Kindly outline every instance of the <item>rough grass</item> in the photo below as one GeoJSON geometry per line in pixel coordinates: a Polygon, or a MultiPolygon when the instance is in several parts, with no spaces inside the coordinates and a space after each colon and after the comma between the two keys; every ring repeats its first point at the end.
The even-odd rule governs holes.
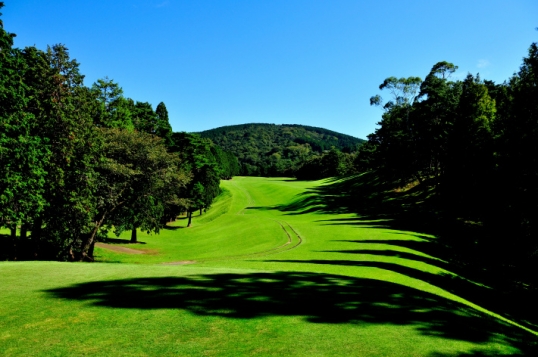
{"type": "Polygon", "coordinates": [[[453,263],[446,249],[439,245],[435,236],[399,228],[384,220],[359,215],[343,206],[362,197],[351,197],[337,205],[338,191],[325,191],[339,182],[301,182],[284,179],[238,177],[222,183],[225,192],[206,214],[195,217],[192,228],[183,228],[187,222],[181,219],[157,235],[139,234],[140,244],[128,244],[128,237],[111,238],[110,244],[145,250],[146,254],[129,255],[96,248],[99,263],[87,264],[44,262],[5,262],[0,264],[0,322],[0,356],[98,355],[141,356],[167,355],[194,356],[282,355],[305,356],[465,356],[536,355],[536,320],[532,313],[525,315],[510,309],[517,301],[524,304],[526,295],[510,296],[478,275],[469,273],[453,263]],[[189,265],[165,265],[182,261],[197,261],[189,265]]]}

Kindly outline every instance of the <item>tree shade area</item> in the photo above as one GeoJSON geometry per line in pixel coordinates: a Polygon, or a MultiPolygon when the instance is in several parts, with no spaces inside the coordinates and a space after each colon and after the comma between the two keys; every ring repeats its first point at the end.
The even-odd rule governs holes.
{"type": "Polygon", "coordinates": [[[470,239],[480,248],[482,253],[508,266],[518,266],[536,270],[538,250],[538,169],[537,155],[538,151],[538,45],[533,42],[518,72],[501,85],[484,79],[477,75],[468,74],[463,80],[451,79],[458,67],[445,61],[434,64],[424,81],[417,77],[401,78],[389,77],[378,87],[391,96],[385,103],[379,94],[371,98],[371,105],[381,105],[383,112],[379,127],[360,148],[354,164],[358,172],[374,172],[378,179],[402,190],[413,189],[429,193],[412,203],[408,208],[421,207],[433,217],[451,222],[462,222],[479,227],[481,233],[470,239]]]}
{"type": "Polygon", "coordinates": [[[71,59],[66,45],[55,45],[43,51],[35,47],[13,48],[13,35],[2,28],[0,30],[0,152],[0,226],[11,229],[9,242],[2,242],[2,259],[33,259],[92,260],[95,243],[111,229],[118,234],[126,230],[132,231],[132,241],[136,242],[137,229],[155,233],[179,212],[207,209],[220,192],[218,180],[230,178],[238,172],[237,160],[231,154],[216,147],[211,141],[188,134],[172,133],[165,104],[160,102],[154,110],[151,104],[124,97],[122,88],[110,78],[100,79],[90,87],[84,86],[78,62],[71,59]]]}
{"type": "MultiPolygon", "coordinates": [[[[280,125],[270,124],[244,124],[216,128],[198,133],[203,137],[208,138],[223,149],[231,152],[238,158],[240,166],[240,174],[250,176],[286,176],[315,179],[337,175],[352,173],[353,169],[347,162],[352,161],[355,153],[364,140],[325,129],[301,125],[284,124],[280,125]],[[308,163],[308,167],[312,167],[327,153],[336,150],[343,155],[338,156],[342,162],[335,164],[341,167],[339,171],[322,169],[320,174],[310,174],[308,169],[301,170],[302,166],[308,163]]],[[[333,154],[331,161],[335,158],[333,154]]]]}

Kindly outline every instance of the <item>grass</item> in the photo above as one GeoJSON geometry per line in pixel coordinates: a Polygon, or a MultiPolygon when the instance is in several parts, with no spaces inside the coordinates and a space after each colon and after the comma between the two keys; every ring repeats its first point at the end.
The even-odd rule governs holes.
{"type": "MultiPolygon", "coordinates": [[[[399,220],[389,220],[387,214],[365,215],[375,209],[370,203],[378,198],[345,194],[345,185],[360,185],[364,177],[354,182],[332,181],[304,182],[273,178],[238,177],[222,183],[224,192],[206,214],[194,217],[193,227],[185,229],[186,219],[180,219],[157,235],[139,234],[140,244],[128,244],[128,235],[110,239],[112,245],[143,250],[146,254],[127,254],[96,247],[98,263],[4,262],[0,264],[0,356],[116,355],[121,356],[236,356],[241,355],[278,356],[462,356],[537,355],[537,319],[533,310],[535,300],[523,292],[510,295],[488,279],[487,273],[477,274],[457,264],[449,247],[440,243],[438,236],[410,229],[399,220]],[[185,261],[197,262],[189,265],[166,265],[185,261]]],[[[395,195],[390,201],[403,205],[395,195]]],[[[410,189],[407,194],[420,194],[410,189]]]]}

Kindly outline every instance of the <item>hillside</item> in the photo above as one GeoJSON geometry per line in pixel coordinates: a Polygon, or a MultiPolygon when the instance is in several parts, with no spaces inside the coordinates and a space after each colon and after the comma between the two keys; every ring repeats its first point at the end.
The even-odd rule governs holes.
{"type": "Polygon", "coordinates": [[[203,137],[209,138],[216,144],[225,150],[233,153],[238,159],[241,166],[241,175],[247,175],[274,176],[291,174],[306,161],[334,147],[344,152],[353,152],[365,141],[355,137],[321,128],[292,124],[252,124],[225,126],[198,133],[203,137]]]}

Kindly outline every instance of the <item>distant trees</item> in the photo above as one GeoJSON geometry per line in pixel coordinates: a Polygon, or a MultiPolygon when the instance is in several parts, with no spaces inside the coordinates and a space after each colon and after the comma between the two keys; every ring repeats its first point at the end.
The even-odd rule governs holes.
{"type": "Polygon", "coordinates": [[[305,163],[315,159],[330,151],[333,147],[341,152],[351,153],[356,152],[363,140],[324,129],[300,125],[250,124],[228,126],[209,130],[199,134],[203,137],[208,138],[225,150],[234,154],[238,159],[240,174],[251,176],[295,176],[297,171],[305,163]]]}
{"type": "Polygon", "coordinates": [[[357,172],[354,166],[355,154],[345,153],[341,152],[333,147],[328,152],[313,158],[307,161],[295,171],[295,175],[298,179],[305,180],[315,180],[324,178],[350,175],[357,172]]]}
{"type": "Polygon", "coordinates": [[[188,199],[182,204],[176,206],[176,210],[182,211],[186,211],[188,215],[188,226],[191,226],[192,213],[199,209],[202,214],[202,210],[209,208],[214,198],[220,194],[220,178],[221,170],[218,162],[211,150],[212,143],[209,139],[204,139],[195,134],[190,134],[184,133],[173,133],[172,136],[173,145],[171,151],[178,154],[182,162],[182,167],[187,171],[191,172],[192,178],[186,189],[188,199]]]}
{"type": "Polygon", "coordinates": [[[240,171],[239,163],[237,157],[232,153],[228,151],[225,151],[216,145],[211,145],[210,150],[218,165],[219,169],[219,175],[221,179],[230,179],[234,176],[238,175],[240,171]]]}

